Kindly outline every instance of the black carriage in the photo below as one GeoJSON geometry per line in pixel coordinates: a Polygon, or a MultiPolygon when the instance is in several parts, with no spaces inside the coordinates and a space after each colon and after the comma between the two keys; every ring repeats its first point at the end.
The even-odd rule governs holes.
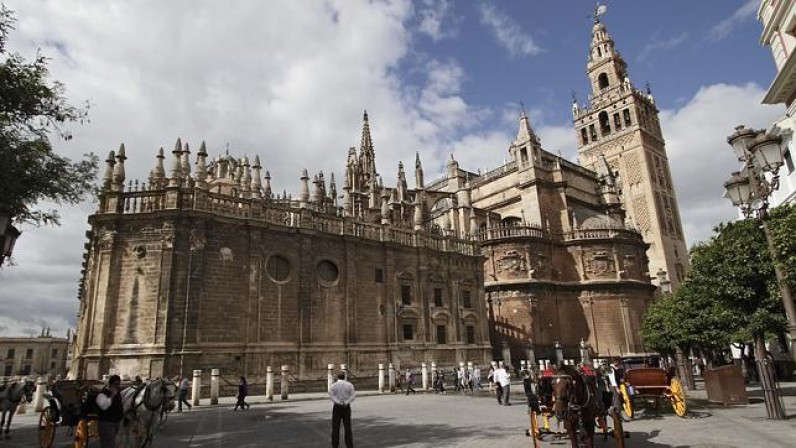
{"type": "Polygon", "coordinates": [[[49,404],[42,410],[39,419],[39,447],[44,448],[51,448],[54,443],[57,427],[67,428],[67,436],[74,435],[74,448],[86,448],[91,439],[98,439],[95,402],[97,396],[103,385],[102,381],[82,380],[62,380],[54,383],[49,392],[43,395],[49,404]]]}

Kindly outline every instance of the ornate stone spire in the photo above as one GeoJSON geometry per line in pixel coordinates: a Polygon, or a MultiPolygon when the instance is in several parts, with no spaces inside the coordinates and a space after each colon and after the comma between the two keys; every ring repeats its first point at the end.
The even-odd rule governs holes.
{"type": "Polygon", "coordinates": [[[163,162],[164,158],[164,151],[162,147],[160,147],[157,154],[156,159],[157,159],[155,168],[153,169],[152,174],[153,183],[154,188],[161,188],[163,185],[166,176],[163,162]]]}
{"type": "Polygon", "coordinates": [[[381,203],[381,223],[385,225],[390,224],[390,209],[388,201],[389,197],[385,190],[382,190],[381,203]]]}
{"type": "Polygon", "coordinates": [[[518,133],[514,143],[516,145],[521,145],[530,142],[532,142],[538,145],[540,143],[538,138],[533,130],[531,126],[529,117],[523,109],[520,115],[519,126],[518,133]]]}
{"type": "Polygon", "coordinates": [[[329,195],[332,201],[334,207],[336,211],[338,207],[337,189],[335,179],[333,171],[330,175],[330,180],[329,195]]]}
{"type": "Polygon", "coordinates": [[[416,184],[416,189],[420,190],[424,189],[424,175],[421,160],[418,151],[416,154],[415,174],[416,184]]]}
{"type": "Polygon", "coordinates": [[[363,116],[363,123],[360,147],[360,164],[362,171],[362,176],[366,183],[371,178],[376,176],[375,155],[369,124],[368,112],[365,109],[363,116]]]}
{"type": "Polygon", "coordinates": [[[306,169],[303,169],[300,180],[301,180],[299,203],[300,208],[306,208],[309,201],[309,197],[310,193],[309,188],[309,177],[306,169]]]}
{"type": "Polygon", "coordinates": [[[267,199],[271,199],[273,196],[272,188],[271,187],[271,178],[270,171],[266,170],[264,180],[265,180],[263,188],[263,196],[267,199]]]}
{"type": "Polygon", "coordinates": [[[113,169],[113,173],[111,185],[111,189],[114,191],[122,191],[126,175],[125,171],[125,167],[124,163],[126,159],[125,150],[124,144],[122,143],[116,155],[116,163],[113,169]]]}
{"type": "Polygon", "coordinates": [[[478,228],[477,219],[475,211],[475,208],[471,207],[470,206],[469,213],[469,226],[470,234],[473,236],[477,235],[479,230],[478,228]]]}
{"type": "Polygon", "coordinates": [[[243,167],[242,170],[243,176],[241,180],[241,185],[243,193],[243,198],[250,198],[252,190],[252,175],[251,168],[248,157],[244,156],[242,160],[244,162],[242,163],[243,167]]]}
{"type": "Polygon", "coordinates": [[[182,182],[181,158],[182,150],[182,145],[181,140],[182,139],[178,138],[175,144],[175,146],[172,152],[173,157],[171,170],[169,182],[169,187],[180,187],[182,182]]]}
{"type": "Polygon", "coordinates": [[[206,181],[207,177],[207,165],[206,160],[208,155],[206,149],[206,145],[204,141],[202,141],[197,156],[196,167],[196,171],[194,175],[196,182],[196,187],[200,189],[207,189],[208,185],[206,181]]]}
{"type": "Polygon", "coordinates": [[[406,179],[406,176],[402,162],[399,162],[398,168],[397,181],[397,200],[402,203],[408,200],[408,187],[406,179]]]}
{"type": "Polygon", "coordinates": [[[447,163],[447,174],[448,178],[454,178],[458,176],[458,163],[455,159],[452,153],[451,153],[449,157],[449,159],[447,163]]]}
{"type": "Polygon", "coordinates": [[[187,180],[190,176],[191,172],[190,156],[190,152],[188,143],[186,143],[182,152],[181,157],[181,168],[182,178],[187,180]]]}
{"type": "Polygon", "coordinates": [[[262,168],[260,160],[259,155],[255,155],[254,163],[252,169],[251,190],[254,198],[261,199],[262,197],[262,193],[261,172],[262,168]]]}
{"type": "Polygon", "coordinates": [[[106,160],[106,165],[103,176],[103,189],[107,191],[111,190],[111,185],[113,181],[113,175],[115,162],[115,153],[112,149],[108,154],[108,158],[106,160]]]}

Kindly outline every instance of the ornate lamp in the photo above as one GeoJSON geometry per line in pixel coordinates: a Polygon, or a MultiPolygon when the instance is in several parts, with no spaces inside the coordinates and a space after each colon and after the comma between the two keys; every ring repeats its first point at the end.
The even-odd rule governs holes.
{"type": "Polygon", "coordinates": [[[725,196],[730,199],[734,206],[745,208],[750,203],[751,197],[751,187],[749,178],[746,173],[742,174],[739,172],[733,172],[730,178],[724,184],[726,192],[725,196]]]}
{"type": "Polygon", "coordinates": [[[757,132],[742,125],[736,127],[734,133],[727,138],[728,143],[732,146],[732,149],[738,160],[745,161],[747,158],[748,149],[750,145],[755,139],[757,135],[757,132]]]}
{"type": "Polygon", "coordinates": [[[766,172],[776,173],[783,162],[783,157],[781,144],[782,138],[777,136],[772,136],[766,133],[761,132],[750,146],[749,151],[752,155],[752,159],[755,166],[766,172]]]}

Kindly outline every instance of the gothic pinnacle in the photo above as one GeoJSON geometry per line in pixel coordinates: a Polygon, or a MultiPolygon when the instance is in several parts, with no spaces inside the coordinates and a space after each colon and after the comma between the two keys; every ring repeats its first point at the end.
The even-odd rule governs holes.
{"type": "Polygon", "coordinates": [[[169,182],[169,187],[180,187],[182,178],[181,173],[181,161],[182,145],[181,140],[182,139],[178,138],[175,144],[175,146],[172,152],[173,157],[172,160],[172,165],[169,182]]]}
{"type": "Polygon", "coordinates": [[[108,157],[105,162],[106,162],[106,167],[103,176],[103,189],[109,189],[112,182],[115,162],[115,153],[112,149],[108,155],[108,157]]]}
{"type": "Polygon", "coordinates": [[[126,175],[125,170],[124,162],[126,159],[125,151],[125,147],[123,143],[122,143],[119,148],[118,152],[116,154],[116,163],[113,170],[112,182],[112,186],[114,191],[120,191],[124,183],[126,175]]]}

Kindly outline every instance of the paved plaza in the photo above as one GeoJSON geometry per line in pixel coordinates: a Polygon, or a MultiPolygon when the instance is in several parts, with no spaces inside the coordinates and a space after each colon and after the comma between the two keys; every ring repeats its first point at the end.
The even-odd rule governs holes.
{"type": "MultiPolygon", "coordinates": [[[[516,395],[513,407],[500,406],[490,397],[453,394],[377,395],[372,392],[362,392],[353,406],[354,437],[356,447],[509,447],[532,446],[531,440],[523,434],[529,422],[521,395],[516,395]]],[[[163,429],[155,438],[154,448],[279,447],[315,448],[329,446],[331,405],[321,394],[293,395],[294,401],[265,403],[261,397],[251,397],[252,409],[244,412],[232,412],[233,399],[222,399],[222,405],[195,407],[192,411],[172,415],[163,429]]],[[[627,440],[628,447],[792,447],[796,442],[796,383],[784,386],[786,408],[792,418],[784,423],[766,420],[762,401],[757,400],[748,406],[726,407],[708,405],[704,400],[704,391],[693,392],[689,399],[691,408],[690,417],[683,419],[676,417],[664,403],[658,412],[640,411],[638,417],[624,426],[630,436],[627,440]]],[[[31,413],[18,417],[10,440],[0,441],[0,448],[17,448],[38,446],[36,436],[36,415],[31,413]]],[[[58,447],[70,447],[63,428],[59,428],[58,447]]],[[[614,440],[597,437],[595,447],[612,447],[614,440]]],[[[565,440],[557,443],[543,443],[545,447],[568,446],[565,440]]]]}

